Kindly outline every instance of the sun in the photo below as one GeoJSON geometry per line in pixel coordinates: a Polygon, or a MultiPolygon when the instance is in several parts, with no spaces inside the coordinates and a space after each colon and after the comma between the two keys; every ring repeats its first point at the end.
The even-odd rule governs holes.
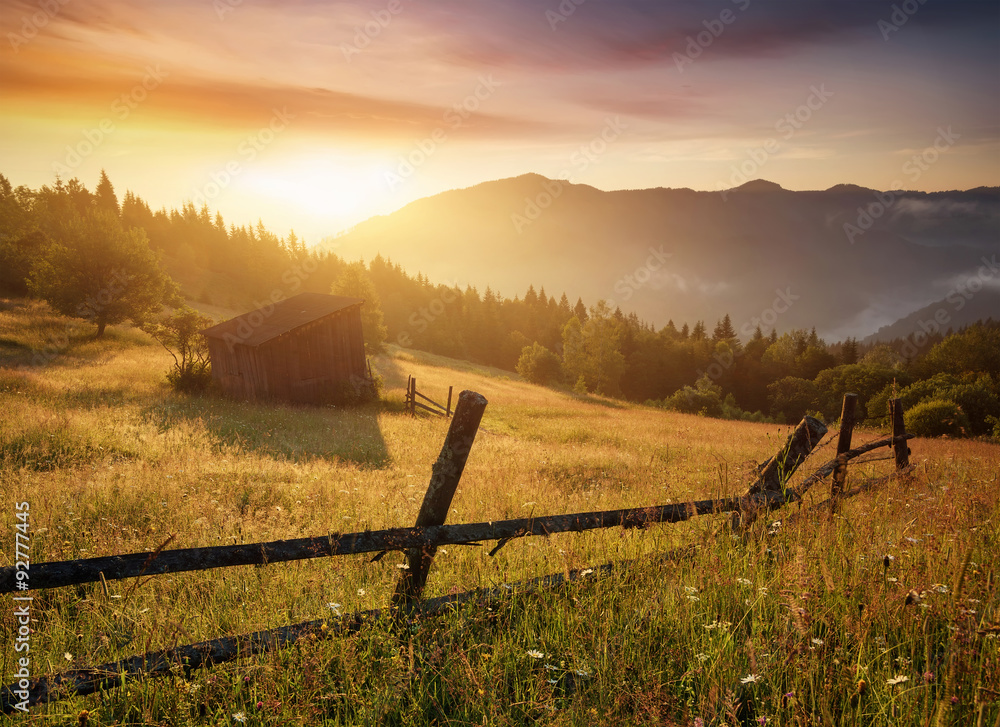
{"type": "Polygon", "coordinates": [[[332,222],[355,224],[383,211],[389,191],[381,173],[384,165],[378,158],[341,153],[324,153],[313,156],[293,158],[277,161],[249,170],[243,181],[247,192],[267,198],[272,204],[279,204],[311,219],[328,219],[332,222]]]}

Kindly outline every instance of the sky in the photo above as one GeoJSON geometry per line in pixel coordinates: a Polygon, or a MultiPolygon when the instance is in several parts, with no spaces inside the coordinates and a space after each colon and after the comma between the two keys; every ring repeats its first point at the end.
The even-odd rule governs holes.
{"type": "Polygon", "coordinates": [[[111,0],[4,0],[0,11],[0,171],[14,184],[35,187],[76,176],[92,190],[104,168],[120,194],[131,189],[157,209],[206,204],[232,224],[263,223],[280,235],[292,229],[310,245],[368,218],[438,192],[532,172],[608,190],[665,187],[720,190],[760,177],[792,189],[824,189],[840,183],[931,191],[1000,185],[1000,4],[994,0],[676,0],[380,0],[366,3],[308,0],[181,0],[166,2],[111,0]],[[913,164],[937,143],[933,164],[913,164]]]}

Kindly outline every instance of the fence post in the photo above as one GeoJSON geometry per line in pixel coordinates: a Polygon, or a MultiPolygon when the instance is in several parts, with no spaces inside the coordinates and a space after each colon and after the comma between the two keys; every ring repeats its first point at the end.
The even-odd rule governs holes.
{"type": "Polygon", "coordinates": [[[845,393],[843,401],[837,452],[837,464],[835,469],[831,486],[831,512],[836,513],[839,507],[839,497],[843,490],[844,483],[846,478],[847,464],[842,455],[850,450],[855,418],[855,411],[858,395],[854,393],[845,393]]]}
{"type": "MultiPolygon", "coordinates": [[[[463,471],[488,401],[480,394],[467,390],[459,394],[458,403],[439,457],[433,466],[431,479],[415,524],[418,527],[444,525],[456,489],[463,471]]],[[[406,606],[418,599],[425,585],[431,563],[436,552],[436,545],[424,549],[412,548],[406,550],[408,568],[403,570],[392,601],[393,606],[406,606]]]]}
{"type": "Polygon", "coordinates": [[[447,403],[446,412],[446,416],[450,417],[452,412],[451,411],[451,404],[452,400],[453,386],[449,386],[448,398],[447,403]]]}
{"type": "Polygon", "coordinates": [[[410,390],[409,394],[410,406],[410,411],[411,415],[415,415],[416,407],[416,378],[411,376],[410,383],[410,390]]]}
{"type": "MultiPolygon", "coordinates": [[[[892,417],[892,435],[894,439],[905,434],[905,429],[903,405],[900,399],[891,399],[889,403],[892,417]]],[[[897,470],[902,470],[908,466],[909,448],[905,440],[896,440],[893,445],[895,457],[895,462],[897,470]]]]}

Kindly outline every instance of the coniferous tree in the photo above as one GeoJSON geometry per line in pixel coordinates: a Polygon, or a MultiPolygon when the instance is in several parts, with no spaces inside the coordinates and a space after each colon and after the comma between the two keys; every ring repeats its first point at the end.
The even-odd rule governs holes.
{"type": "Polygon", "coordinates": [[[117,217],[120,213],[119,203],[112,184],[105,171],[102,169],[99,182],[95,190],[95,203],[98,209],[101,209],[113,214],[117,217]]]}

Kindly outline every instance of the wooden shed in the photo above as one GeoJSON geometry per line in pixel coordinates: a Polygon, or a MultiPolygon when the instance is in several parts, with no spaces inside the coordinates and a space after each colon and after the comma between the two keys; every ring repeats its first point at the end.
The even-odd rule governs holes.
{"type": "Polygon", "coordinates": [[[300,403],[322,403],[343,400],[371,383],[366,365],[361,318],[362,299],[312,293],[303,293],[293,297],[247,313],[201,331],[207,340],[214,381],[231,396],[246,400],[274,399],[300,403]]]}

